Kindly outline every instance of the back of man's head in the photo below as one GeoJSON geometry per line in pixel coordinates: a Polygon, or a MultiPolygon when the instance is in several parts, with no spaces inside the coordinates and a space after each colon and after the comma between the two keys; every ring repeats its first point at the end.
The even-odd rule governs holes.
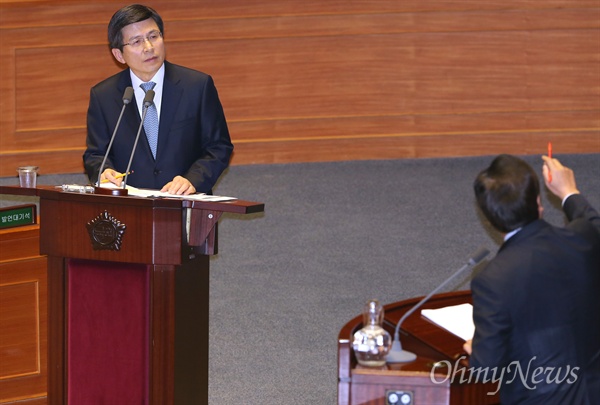
{"type": "Polygon", "coordinates": [[[539,218],[538,199],[540,191],[539,180],[534,170],[523,160],[511,155],[504,154],[495,158],[488,168],[479,173],[474,182],[475,197],[480,208],[485,216],[495,228],[504,233],[520,228],[539,218]]]}

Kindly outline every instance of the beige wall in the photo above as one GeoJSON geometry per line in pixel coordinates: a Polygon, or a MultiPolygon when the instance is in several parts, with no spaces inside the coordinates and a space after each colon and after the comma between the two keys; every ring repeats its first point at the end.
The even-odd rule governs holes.
{"type": "MultiPolygon", "coordinates": [[[[164,16],[168,60],[210,73],[215,78],[236,148],[232,164],[275,163],[336,160],[482,155],[504,152],[523,154],[542,153],[550,140],[556,153],[600,152],[600,0],[504,0],[500,1],[462,0],[199,0],[147,2],[164,16]]],[[[118,71],[106,44],[106,23],[123,2],[43,1],[0,1],[0,176],[15,176],[15,167],[21,164],[39,164],[42,173],[82,172],[81,156],[85,146],[85,119],[90,86],[118,71]]]]}

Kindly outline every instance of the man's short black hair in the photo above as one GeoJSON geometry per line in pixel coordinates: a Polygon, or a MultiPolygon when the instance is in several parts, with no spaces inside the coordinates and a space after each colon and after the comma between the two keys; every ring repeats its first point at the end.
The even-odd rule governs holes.
{"type": "Polygon", "coordinates": [[[122,29],[128,25],[152,18],[156,23],[163,37],[164,37],[164,30],[163,21],[159,14],[155,10],[150,7],[138,4],[133,4],[124,7],[116,12],[112,17],[108,25],[108,39],[110,48],[112,49],[116,48],[122,51],[124,39],[123,40],[122,29]]]}
{"type": "Polygon", "coordinates": [[[539,180],[534,170],[523,160],[514,156],[503,154],[495,158],[488,168],[479,173],[474,182],[474,189],[477,202],[484,215],[497,230],[507,233],[524,226],[539,218],[538,199],[540,192],[539,180]]]}

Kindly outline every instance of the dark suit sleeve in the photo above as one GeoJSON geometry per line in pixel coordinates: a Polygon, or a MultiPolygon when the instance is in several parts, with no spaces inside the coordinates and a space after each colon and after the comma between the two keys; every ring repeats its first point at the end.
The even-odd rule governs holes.
{"type": "MultiPolygon", "coordinates": [[[[83,156],[84,167],[89,179],[93,183],[98,180],[99,170],[111,138],[108,134],[108,128],[101,104],[93,87],[90,92],[90,100],[87,115],[87,127],[86,150],[83,156]]],[[[104,167],[113,167],[111,162],[108,159],[104,167]]]]}
{"type": "Polygon", "coordinates": [[[511,321],[509,311],[505,306],[507,301],[506,293],[503,287],[503,281],[501,277],[497,277],[498,273],[494,262],[490,262],[487,267],[472,280],[471,285],[473,300],[473,320],[476,328],[472,343],[472,354],[469,361],[471,367],[497,367],[506,363],[506,352],[511,330],[511,321]]]}
{"type": "Polygon", "coordinates": [[[220,176],[228,166],[233,149],[223,109],[218,96],[217,90],[210,75],[202,91],[202,98],[200,116],[200,125],[197,136],[201,137],[201,141],[203,153],[199,158],[194,161],[184,176],[192,183],[198,192],[209,192],[214,186],[220,176]]]}
{"type": "Polygon", "coordinates": [[[599,234],[600,232],[600,215],[589,203],[585,197],[580,194],[575,194],[568,197],[564,204],[563,209],[569,221],[574,221],[578,219],[583,219],[592,224],[599,234]]]}

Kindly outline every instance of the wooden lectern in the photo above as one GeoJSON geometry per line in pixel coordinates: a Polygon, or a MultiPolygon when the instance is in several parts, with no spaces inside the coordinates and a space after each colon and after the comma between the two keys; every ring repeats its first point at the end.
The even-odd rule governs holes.
{"type": "Polygon", "coordinates": [[[217,222],[223,213],[251,214],[264,211],[264,204],[237,200],[225,202],[203,202],[174,198],[144,198],[64,192],[59,188],[41,186],[36,189],[1,187],[4,194],[38,195],[40,199],[40,252],[48,256],[49,327],[48,338],[48,400],[50,404],[208,404],[209,274],[209,256],[217,252],[217,222]]]}
{"type": "MultiPolygon", "coordinates": [[[[353,334],[362,328],[362,316],[358,316],[349,322],[341,329],[338,339],[338,405],[402,405],[400,394],[406,394],[406,405],[430,404],[434,405],[457,404],[477,404],[482,405],[499,403],[496,384],[469,381],[468,362],[462,348],[463,340],[424,318],[419,311],[415,311],[401,324],[400,337],[403,349],[413,352],[418,356],[415,361],[406,363],[388,364],[380,369],[364,368],[358,365],[352,348],[353,334]]],[[[423,298],[419,297],[384,306],[384,328],[393,336],[397,323],[404,314],[423,298]]],[[[470,290],[434,295],[431,300],[424,304],[422,308],[439,308],[471,302],[470,290]]]]}

